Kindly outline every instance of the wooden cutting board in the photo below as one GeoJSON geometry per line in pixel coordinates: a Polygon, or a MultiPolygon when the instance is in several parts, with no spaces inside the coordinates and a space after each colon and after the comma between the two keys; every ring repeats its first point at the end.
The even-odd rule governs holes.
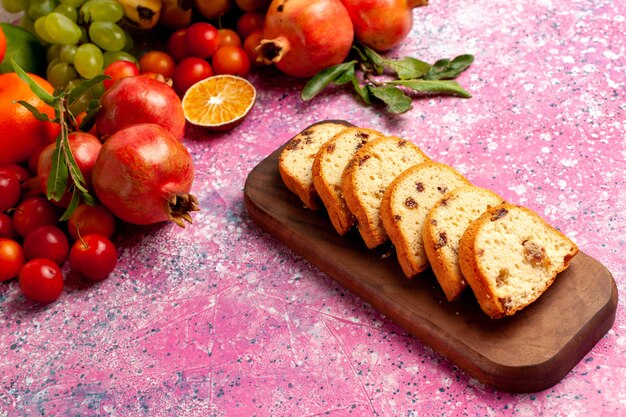
{"type": "Polygon", "coordinates": [[[244,190],[245,201],[250,217],[263,229],[404,328],[418,339],[483,383],[500,390],[514,392],[534,392],[550,387],[562,379],[586,354],[611,327],[614,322],[617,304],[617,288],[611,273],[598,261],[581,252],[573,259],[569,268],[558,276],[554,284],[535,303],[513,316],[497,320],[491,319],[482,312],[471,291],[466,291],[458,301],[448,303],[430,269],[412,281],[405,278],[390,247],[368,251],[357,232],[343,237],[336,233],[324,211],[314,212],[303,207],[299,199],[284,186],[278,171],[278,158],[281,147],[255,167],[248,176],[244,190]]]}

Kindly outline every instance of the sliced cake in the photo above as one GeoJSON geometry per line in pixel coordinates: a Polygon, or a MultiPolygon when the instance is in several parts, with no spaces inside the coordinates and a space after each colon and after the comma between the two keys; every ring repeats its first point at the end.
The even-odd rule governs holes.
{"type": "Polygon", "coordinates": [[[513,314],[527,306],[539,298],[554,281],[558,273],[566,269],[578,250],[574,242],[550,225],[537,214],[529,209],[509,204],[504,204],[493,207],[471,223],[461,238],[459,248],[459,258],[461,270],[472,289],[483,311],[492,318],[499,318],[513,314]]]}
{"type": "Polygon", "coordinates": [[[381,208],[381,218],[385,229],[396,249],[397,257],[405,275],[410,278],[425,270],[429,265],[422,238],[422,234],[426,217],[429,211],[441,197],[449,191],[462,186],[470,185],[469,181],[462,175],[446,164],[431,162],[426,162],[408,168],[390,184],[383,197],[381,208]]]}
{"type": "Polygon", "coordinates": [[[380,215],[380,207],[383,196],[388,185],[399,175],[410,166],[430,160],[417,145],[407,140],[395,137],[386,136],[371,141],[359,149],[348,164],[342,178],[342,192],[348,208],[356,217],[359,232],[367,247],[371,249],[380,245],[388,240],[380,215]]]}
{"type": "Polygon", "coordinates": [[[279,170],[281,177],[287,188],[298,196],[307,207],[313,210],[319,209],[320,205],[317,193],[314,187],[312,177],[312,166],[315,156],[323,144],[329,140],[336,134],[350,126],[349,122],[337,121],[326,121],[314,124],[308,127],[291,139],[286,145],[279,156],[279,170]]]}
{"type": "Polygon", "coordinates": [[[342,175],[349,162],[357,151],[367,143],[372,140],[383,136],[380,132],[370,129],[351,127],[340,132],[323,145],[315,157],[312,169],[314,186],[326,208],[330,219],[334,227],[340,235],[345,235],[356,222],[355,218],[346,205],[341,188],[342,175]]]}
{"type": "Polygon", "coordinates": [[[469,224],[490,208],[505,203],[502,198],[490,190],[473,186],[464,186],[448,192],[431,208],[424,222],[423,235],[424,249],[433,271],[446,296],[449,301],[456,299],[463,291],[468,286],[460,270],[458,254],[460,239],[469,224]]]}

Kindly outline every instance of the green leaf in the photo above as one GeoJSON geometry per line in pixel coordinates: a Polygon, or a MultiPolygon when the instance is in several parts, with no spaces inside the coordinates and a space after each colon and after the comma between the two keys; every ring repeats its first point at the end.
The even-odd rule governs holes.
{"type": "Polygon", "coordinates": [[[60,217],[60,221],[65,221],[69,220],[69,219],[80,203],[80,194],[75,190],[73,190],[71,199],[69,204],[62,216],[60,217]]]}
{"type": "Polygon", "coordinates": [[[423,78],[427,80],[450,80],[456,78],[472,64],[474,60],[473,55],[466,54],[455,57],[453,60],[445,59],[438,60],[430,69],[423,78]]]}
{"type": "Polygon", "coordinates": [[[404,113],[412,108],[412,100],[399,88],[391,86],[378,87],[370,86],[368,88],[372,95],[385,103],[387,111],[394,113],[404,113]]]}
{"type": "Polygon", "coordinates": [[[96,199],[92,195],[87,192],[83,193],[81,193],[81,196],[84,202],[89,205],[91,206],[95,206],[97,203],[96,199]]]}
{"type": "Polygon", "coordinates": [[[470,98],[471,94],[464,89],[458,82],[450,80],[423,80],[419,79],[417,80],[404,80],[387,82],[387,84],[397,85],[401,85],[418,92],[441,93],[451,94],[459,96],[463,98],[470,98]]]}
{"type": "Polygon", "coordinates": [[[386,62],[386,60],[374,50],[364,45],[361,45],[364,54],[369,62],[373,67],[374,71],[379,75],[383,74],[384,70],[384,66],[386,62]]]}
{"type": "Polygon", "coordinates": [[[47,198],[50,200],[61,201],[67,187],[68,171],[65,158],[63,154],[62,141],[62,133],[57,137],[55,149],[52,156],[51,168],[47,184],[47,198]]]}
{"type": "Polygon", "coordinates": [[[348,62],[336,65],[323,70],[318,73],[307,82],[301,94],[301,98],[305,101],[309,101],[330,84],[339,78],[343,76],[346,71],[354,68],[356,61],[350,61],[348,62]]]}
{"type": "Polygon", "coordinates": [[[99,75],[91,79],[87,80],[80,83],[74,87],[69,90],[68,95],[68,101],[70,106],[74,104],[79,98],[91,89],[103,81],[112,78],[106,75],[99,75]]]}
{"type": "Polygon", "coordinates": [[[13,58],[11,58],[11,62],[12,66],[18,77],[28,84],[32,92],[38,97],[45,103],[52,107],[56,107],[58,103],[58,99],[49,93],[42,87],[33,79],[17,64],[13,58]]]}
{"type": "Polygon", "coordinates": [[[81,122],[80,126],[78,126],[78,129],[84,132],[89,132],[93,127],[95,123],[95,119],[98,112],[100,108],[100,103],[98,99],[92,99],[88,104],[86,111],[86,115],[81,122]]]}
{"type": "Polygon", "coordinates": [[[50,119],[48,115],[39,111],[36,107],[29,103],[25,101],[20,100],[16,102],[21,105],[30,111],[35,118],[40,121],[50,122],[54,121],[50,119]]]}
{"type": "Polygon", "coordinates": [[[393,70],[401,80],[408,79],[413,79],[420,78],[426,74],[427,74],[431,67],[431,65],[423,61],[410,57],[406,57],[396,60],[386,60],[386,66],[393,70]]]}

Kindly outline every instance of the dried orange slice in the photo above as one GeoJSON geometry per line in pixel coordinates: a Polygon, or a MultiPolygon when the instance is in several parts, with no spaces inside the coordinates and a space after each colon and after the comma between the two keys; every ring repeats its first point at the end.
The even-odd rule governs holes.
{"type": "Polygon", "coordinates": [[[187,121],[195,125],[206,127],[213,130],[227,130],[232,128],[244,119],[254,105],[256,98],[256,90],[250,82],[243,78],[231,75],[217,75],[201,80],[189,88],[185,94],[182,101],[183,110],[187,121]]]}

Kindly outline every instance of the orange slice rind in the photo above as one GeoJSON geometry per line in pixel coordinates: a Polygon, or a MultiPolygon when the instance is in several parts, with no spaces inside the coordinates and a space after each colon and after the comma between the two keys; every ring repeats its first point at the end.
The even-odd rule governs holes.
{"type": "Polygon", "coordinates": [[[253,85],[246,79],[231,75],[215,75],[198,82],[189,88],[183,97],[182,102],[183,111],[186,119],[189,123],[215,130],[227,130],[235,126],[244,119],[256,102],[256,91],[253,85]]]}

